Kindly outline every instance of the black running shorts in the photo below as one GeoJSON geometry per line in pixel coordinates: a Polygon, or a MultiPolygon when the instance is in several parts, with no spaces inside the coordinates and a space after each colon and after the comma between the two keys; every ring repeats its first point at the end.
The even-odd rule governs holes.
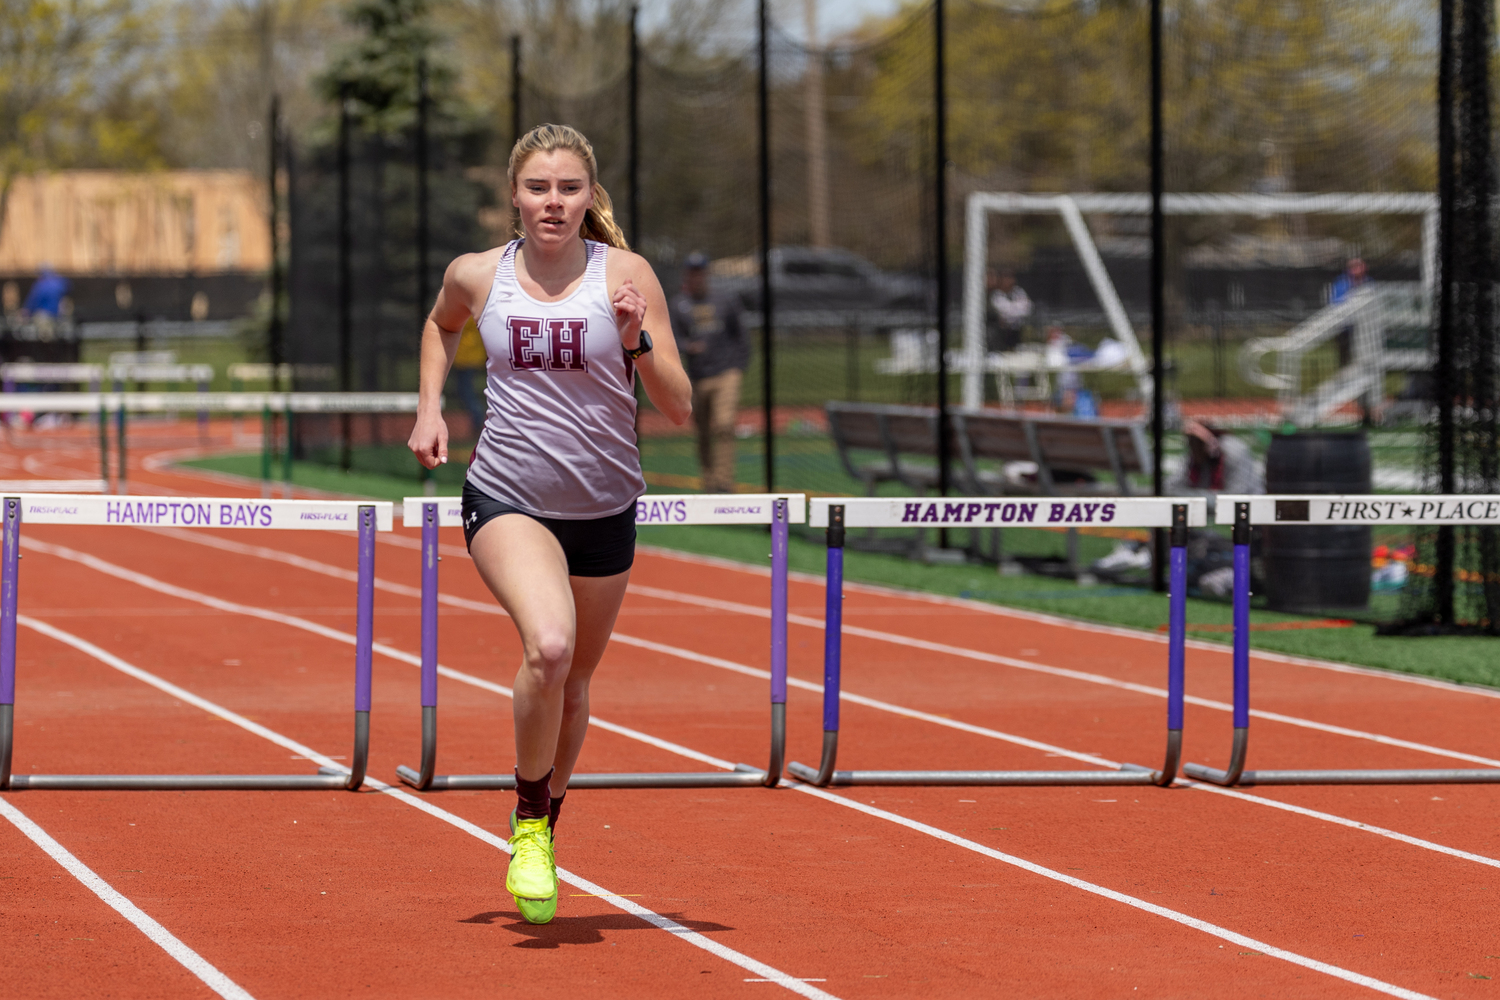
{"type": "Polygon", "coordinates": [[[569,575],[583,577],[606,577],[625,572],[632,567],[636,535],[635,504],[616,514],[592,519],[560,519],[533,515],[487,495],[466,481],[462,493],[462,511],[466,545],[470,546],[477,531],[491,519],[506,514],[520,514],[530,517],[548,529],[558,540],[566,557],[569,575]]]}

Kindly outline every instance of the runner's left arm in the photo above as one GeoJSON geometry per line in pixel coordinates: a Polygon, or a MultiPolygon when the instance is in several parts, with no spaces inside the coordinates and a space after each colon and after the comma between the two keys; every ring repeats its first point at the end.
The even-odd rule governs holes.
{"type": "Polygon", "coordinates": [[[669,309],[660,284],[650,266],[641,256],[611,247],[607,263],[607,278],[623,348],[631,351],[639,346],[641,329],[652,331],[653,348],[634,362],[651,403],[676,424],[684,424],[691,415],[691,385],[680,358],[675,338],[672,334],[669,309]]]}

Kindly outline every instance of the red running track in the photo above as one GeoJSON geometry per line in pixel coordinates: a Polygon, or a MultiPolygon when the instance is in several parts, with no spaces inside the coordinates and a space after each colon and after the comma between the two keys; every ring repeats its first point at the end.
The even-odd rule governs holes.
{"type": "MultiPolygon", "coordinates": [[[[838,997],[908,996],[919,989],[960,996],[1347,996],[1374,995],[1480,996],[1500,969],[1490,924],[1497,874],[1490,787],[1289,789],[1231,795],[1194,789],[899,789],[573,793],[559,831],[562,865],[733,950],[838,997]],[[1416,842],[1338,824],[1337,817],[1386,828],[1416,842]],[[1286,959],[1234,941],[1233,934],[1293,953],[1286,959]],[[950,840],[901,824],[916,819],[950,840]],[[1267,801],[1325,814],[1286,813],[1267,801]]],[[[567,894],[553,926],[522,924],[502,890],[504,860],[493,844],[392,794],[367,793],[10,793],[3,797],[251,996],[484,996],[543,983],[586,996],[719,996],[781,987],[594,897],[567,894]]],[[[1154,689],[1163,683],[1164,647],[1152,637],[1068,626],[961,604],[851,588],[845,617],[852,626],[906,640],[854,634],[846,639],[846,688],[857,695],[1110,760],[1157,761],[1165,706],[1156,694],[994,662],[995,656],[1154,689]]],[[[212,609],[34,547],[22,567],[22,612],[329,756],[349,753],[350,647],[294,626],[212,609]]],[[[80,648],[22,629],[16,770],[60,771],[310,770],[287,749],[122,674],[80,648]]],[[[8,824],[0,824],[4,932],[30,950],[9,972],[22,996],[207,996],[209,990],[8,824]]],[[[595,685],[598,716],[722,760],[764,763],[765,681],[687,658],[615,643],[595,685]]],[[[203,594],[352,632],[352,586],[312,571],[146,531],[31,527],[26,536],[203,594]]],[[[1257,658],[1257,707],[1482,757],[1491,697],[1257,658]]],[[[765,576],[644,552],[629,600],[617,631],[764,671],[766,621],[751,614],[661,597],[660,591],[763,607],[765,576]]],[[[1066,767],[1071,759],[859,704],[845,704],[843,766],[1066,767]]],[[[509,708],[500,694],[445,679],[441,686],[441,769],[495,771],[509,767],[509,708]]],[[[1255,722],[1257,766],[1326,763],[1443,766],[1444,758],[1282,722],[1255,722]]],[[[376,657],[372,776],[388,782],[418,749],[417,670],[408,661],[376,657]]],[[[441,658],[446,666],[506,685],[519,651],[503,617],[444,607],[441,658]]],[[[617,732],[593,732],[581,769],[699,769],[703,765],[617,732]]],[[[220,537],[347,569],[353,564],[350,538],[225,532],[220,537]]],[[[502,793],[446,793],[421,799],[491,835],[502,834],[510,803],[502,793]]],[[[377,592],[377,638],[398,651],[417,651],[416,599],[377,592]]],[[[1194,704],[1187,719],[1191,759],[1222,764],[1228,713],[1194,704]]],[[[1228,700],[1228,656],[1196,646],[1189,654],[1189,692],[1201,699],[1228,700]]],[[[817,693],[794,687],[789,713],[793,756],[813,759],[821,725],[817,693]]],[[[792,676],[806,683],[820,679],[820,631],[792,626],[792,676]]],[[[393,542],[379,546],[378,576],[406,588],[417,585],[416,553],[393,542]]],[[[444,592],[479,602],[487,599],[467,564],[444,561],[444,592]]],[[[207,492],[190,476],[132,471],[137,491],[207,492]]],[[[822,588],[799,579],[791,591],[796,614],[817,619],[822,588]]]]}

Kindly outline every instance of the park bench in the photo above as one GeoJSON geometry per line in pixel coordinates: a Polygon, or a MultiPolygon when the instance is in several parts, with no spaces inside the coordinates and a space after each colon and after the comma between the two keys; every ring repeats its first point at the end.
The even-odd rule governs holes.
{"type": "MultiPolygon", "coordinates": [[[[1150,472],[1150,459],[1142,427],[1131,421],[1082,419],[1056,416],[954,408],[949,409],[953,484],[972,495],[1109,493],[1132,495],[1131,475],[1150,472]],[[1031,462],[1036,465],[1035,483],[1018,480],[985,463],[1031,462]]],[[[937,409],[932,407],[832,402],[826,406],[830,432],[841,463],[850,476],[862,482],[868,495],[873,495],[881,482],[899,482],[917,492],[926,492],[937,485],[937,409]]]]}
{"type": "MultiPolygon", "coordinates": [[[[1131,475],[1150,472],[1150,456],[1141,426],[1135,422],[956,408],[950,408],[951,484],[955,490],[972,495],[1132,495],[1131,475]],[[1036,469],[1034,480],[1006,474],[1006,463],[1032,462],[1036,469]]],[[[862,482],[868,495],[874,495],[881,482],[898,482],[920,495],[937,487],[937,409],[928,407],[833,402],[826,405],[829,427],[841,463],[850,476],[862,482]]],[[[1076,571],[1077,534],[1068,531],[1068,564],[1076,571]]],[[[1000,560],[999,529],[991,533],[990,559],[1000,560]]],[[[925,542],[919,535],[912,554],[924,554],[925,542]]]]}

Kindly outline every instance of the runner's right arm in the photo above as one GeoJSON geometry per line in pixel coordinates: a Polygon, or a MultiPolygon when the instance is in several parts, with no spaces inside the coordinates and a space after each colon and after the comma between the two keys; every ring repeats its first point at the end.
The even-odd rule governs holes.
{"type": "Polygon", "coordinates": [[[492,272],[491,254],[467,254],[454,259],[445,273],[443,285],[424,325],[420,349],[419,386],[419,402],[416,422],[408,443],[410,449],[424,467],[431,469],[448,461],[448,431],[441,412],[442,391],[458,347],[464,322],[483,308],[485,291],[476,294],[477,286],[487,290],[486,274],[492,272]]]}

